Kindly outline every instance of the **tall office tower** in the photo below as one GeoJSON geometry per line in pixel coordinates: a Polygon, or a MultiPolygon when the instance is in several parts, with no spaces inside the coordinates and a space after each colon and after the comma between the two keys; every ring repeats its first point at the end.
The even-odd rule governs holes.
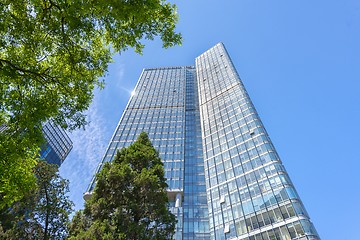
{"type": "Polygon", "coordinates": [[[46,142],[41,148],[40,153],[40,158],[45,159],[48,163],[57,164],[59,167],[68,155],[73,147],[72,142],[64,130],[58,126],[51,122],[47,122],[47,123],[43,125],[43,129],[42,131],[44,135],[46,142]]]}
{"type": "MultiPolygon", "coordinates": [[[[117,149],[130,145],[142,131],[147,132],[155,147],[159,152],[164,164],[171,210],[177,216],[178,222],[174,239],[233,239],[260,240],[320,239],[317,234],[294,188],[232,63],[223,45],[220,43],[196,58],[196,66],[172,67],[144,69],[136,86],[134,92],[122,116],[102,161],[97,171],[101,168],[102,164],[113,159],[117,149]]],[[[93,190],[95,183],[94,178],[89,186],[88,193],[93,190]]]]}
{"type": "MultiPolygon", "coordinates": [[[[64,130],[50,121],[47,121],[43,126],[42,132],[45,139],[45,144],[41,147],[39,152],[40,158],[45,160],[49,163],[54,164],[61,165],[70,152],[73,146],[73,143],[64,130]]],[[[0,133],[5,132],[8,128],[6,124],[2,124],[0,127],[0,133]]]]}

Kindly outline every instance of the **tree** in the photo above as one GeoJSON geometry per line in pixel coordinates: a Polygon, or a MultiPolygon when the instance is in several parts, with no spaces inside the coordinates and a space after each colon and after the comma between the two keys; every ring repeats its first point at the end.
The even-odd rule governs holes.
{"type": "Polygon", "coordinates": [[[49,164],[44,161],[39,161],[34,171],[37,178],[37,189],[29,191],[21,200],[16,202],[9,208],[3,208],[0,212],[0,239],[41,239],[45,240],[52,239],[63,239],[67,237],[67,226],[69,223],[69,216],[72,211],[73,204],[66,195],[68,191],[68,181],[61,178],[57,171],[57,166],[53,164],[49,164]]]}
{"type": "Polygon", "coordinates": [[[167,185],[164,175],[164,170],[163,165],[157,151],[155,150],[146,133],[141,133],[137,140],[131,145],[118,151],[112,163],[106,163],[101,171],[97,176],[96,186],[90,199],[86,202],[84,211],[80,211],[75,214],[69,229],[70,239],[170,239],[174,232],[176,222],[175,217],[168,209],[168,200],[166,190],[167,185]]]}
{"type": "Polygon", "coordinates": [[[36,178],[33,172],[34,165],[36,165],[38,153],[38,149],[31,139],[23,138],[20,136],[13,136],[16,134],[6,133],[0,133],[0,209],[9,206],[14,202],[20,200],[27,192],[36,187],[36,178]],[[30,146],[28,149],[24,146],[30,146]]]}
{"type": "Polygon", "coordinates": [[[82,0],[3,0],[0,5],[0,126],[6,122],[7,127],[6,131],[0,133],[0,151],[1,155],[0,164],[0,206],[9,205],[14,201],[20,199],[36,180],[29,174],[36,163],[36,150],[43,140],[41,131],[42,125],[46,120],[51,120],[65,129],[74,129],[86,125],[84,112],[89,106],[93,97],[93,91],[95,87],[103,87],[103,77],[114,53],[125,50],[130,47],[141,53],[144,46],[142,41],[146,39],[153,40],[157,35],[162,39],[164,47],[169,47],[181,43],[181,35],[175,32],[175,25],[177,21],[176,6],[161,0],[129,0],[125,1],[115,0],[98,1],[82,0]],[[20,177],[19,172],[23,172],[24,178],[20,177]],[[11,175],[11,180],[6,179],[11,175]]]}

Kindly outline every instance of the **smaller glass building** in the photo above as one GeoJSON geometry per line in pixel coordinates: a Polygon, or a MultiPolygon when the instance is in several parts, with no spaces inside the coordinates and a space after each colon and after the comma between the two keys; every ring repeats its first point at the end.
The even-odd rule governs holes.
{"type": "Polygon", "coordinates": [[[41,147],[40,154],[40,158],[45,159],[49,163],[54,164],[61,165],[70,152],[73,146],[72,142],[65,131],[61,128],[50,121],[43,125],[43,132],[46,143],[41,147]]]}
{"type": "MultiPolygon", "coordinates": [[[[44,137],[46,141],[44,145],[42,145],[39,152],[41,159],[45,159],[48,163],[53,164],[57,164],[59,167],[66,158],[70,152],[73,146],[73,144],[71,140],[65,131],[61,128],[50,121],[47,121],[43,126],[42,132],[44,137]]],[[[7,124],[2,124],[0,127],[0,133],[4,132],[7,128],[7,124]]]]}

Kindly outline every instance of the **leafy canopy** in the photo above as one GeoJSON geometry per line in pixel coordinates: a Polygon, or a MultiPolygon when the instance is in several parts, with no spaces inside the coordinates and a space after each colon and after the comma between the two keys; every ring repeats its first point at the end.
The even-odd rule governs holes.
{"type": "Polygon", "coordinates": [[[62,0],[5,0],[0,6],[0,62],[1,100],[2,104],[0,109],[14,121],[19,122],[20,126],[28,126],[50,117],[55,118],[59,123],[73,127],[81,126],[84,116],[80,113],[87,108],[92,96],[93,86],[103,86],[99,78],[103,76],[111,59],[111,48],[116,52],[132,47],[140,53],[144,46],[141,42],[142,39],[152,39],[159,34],[165,48],[180,43],[181,37],[174,32],[177,17],[175,7],[162,0],[146,0],[142,1],[134,0],[125,1],[113,0],[96,1],[62,0]]]}
{"type": "Polygon", "coordinates": [[[175,32],[175,24],[177,20],[176,7],[163,0],[95,0],[2,0],[0,4],[0,126],[6,122],[8,129],[4,132],[0,132],[0,170],[0,206],[20,199],[26,189],[33,185],[35,179],[29,173],[36,162],[36,151],[42,140],[41,128],[44,121],[52,120],[64,128],[73,129],[84,126],[86,122],[84,112],[89,106],[93,97],[94,88],[103,86],[102,78],[106,72],[113,53],[125,50],[130,47],[140,54],[144,46],[142,41],[146,39],[153,40],[157,35],[162,39],[164,47],[169,47],[181,43],[181,35],[175,32]],[[20,171],[25,172],[24,180],[18,175],[20,171]],[[10,181],[7,176],[14,176],[10,181]]]}
{"type": "Polygon", "coordinates": [[[168,200],[166,192],[167,183],[164,174],[163,165],[157,151],[153,147],[146,133],[141,133],[139,137],[132,145],[119,151],[112,163],[106,163],[101,171],[97,176],[97,183],[90,199],[86,202],[84,211],[80,211],[75,214],[69,229],[70,239],[170,239],[174,232],[176,222],[175,217],[168,209],[168,200]]]}

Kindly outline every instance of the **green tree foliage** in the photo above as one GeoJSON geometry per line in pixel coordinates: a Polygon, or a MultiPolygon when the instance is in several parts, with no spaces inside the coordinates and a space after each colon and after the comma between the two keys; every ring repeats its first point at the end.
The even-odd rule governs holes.
{"type": "Polygon", "coordinates": [[[37,189],[29,191],[21,200],[16,202],[10,207],[3,208],[0,212],[0,239],[41,239],[45,240],[52,239],[63,239],[67,237],[67,227],[69,223],[69,215],[72,211],[73,204],[66,195],[68,191],[68,181],[61,178],[57,171],[57,166],[40,160],[34,170],[37,178],[37,189]]]}
{"type": "Polygon", "coordinates": [[[113,53],[125,50],[130,47],[141,53],[144,46],[142,42],[147,39],[151,40],[158,36],[162,39],[164,47],[169,47],[181,43],[181,35],[175,32],[175,24],[177,20],[176,7],[163,0],[102,0],[96,1],[80,0],[2,0],[0,4],[0,127],[4,122],[9,127],[0,136],[0,206],[7,205],[20,198],[36,180],[29,174],[36,163],[34,154],[42,139],[41,128],[43,122],[50,119],[62,127],[68,129],[73,129],[84,126],[86,122],[84,112],[88,108],[93,96],[94,87],[103,87],[102,78],[106,72],[113,53]],[[24,177],[20,177],[19,172],[22,172],[24,177]]]}
{"type": "Polygon", "coordinates": [[[84,211],[80,211],[75,214],[69,229],[70,239],[170,239],[174,232],[176,220],[174,216],[168,209],[168,200],[166,192],[167,183],[164,174],[163,165],[157,151],[153,147],[146,133],[141,133],[138,139],[130,146],[119,151],[112,163],[106,163],[103,167],[102,171],[97,175],[97,183],[91,198],[86,202],[84,211]]]}
{"type": "Polygon", "coordinates": [[[36,178],[33,172],[33,168],[36,163],[36,159],[38,155],[38,149],[34,143],[29,139],[19,136],[15,137],[16,134],[6,133],[0,133],[0,209],[11,205],[13,202],[21,199],[25,193],[36,187],[36,178]],[[32,146],[28,149],[22,146],[32,146]]]}

